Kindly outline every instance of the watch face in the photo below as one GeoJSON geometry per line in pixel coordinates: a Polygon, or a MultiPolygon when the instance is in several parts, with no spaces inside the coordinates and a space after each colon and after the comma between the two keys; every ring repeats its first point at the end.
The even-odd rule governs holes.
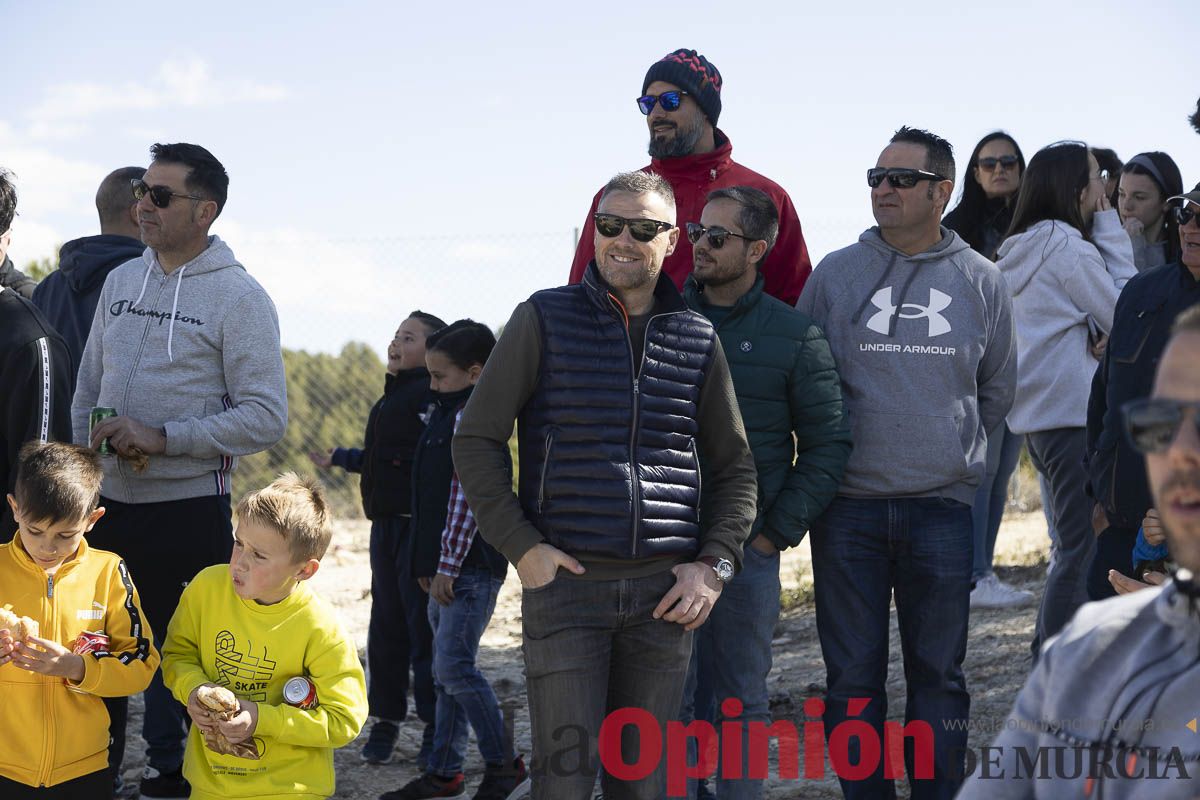
{"type": "Polygon", "coordinates": [[[723,582],[727,582],[733,578],[733,566],[731,562],[725,559],[720,559],[714,569],[716,570],[718,578],[723,582]]]}

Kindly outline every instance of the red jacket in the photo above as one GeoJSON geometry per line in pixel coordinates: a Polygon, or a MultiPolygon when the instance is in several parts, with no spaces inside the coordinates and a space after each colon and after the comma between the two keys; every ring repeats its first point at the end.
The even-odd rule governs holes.
{"type": "MultiPolygon", "coordinates": [[[[677,223],[681,230],[678,244],[673,254],[666,258],[663,269],[680,290],[693,268],[692,247],[686,236],[686,222],[699,222],[707,194],[716,189],[739,185],[751,186],[767,193],[776,204],[780,218],[780,229],[776,244],[761,268],[765,281],[764,291],[790,305],[795,304],[812,269],[797,213],[787,193],[773,181],[733,161],[731,157],[732,147],[727,137],[719,129],[716,133],[717,148],[711,152],[666,160],[655,159],[642,171],[652,171],[663,176],[670,182],[676,197],[677,223]]],[[[599,191],[594,198],[582,229],[569,279],[572,284],[579,282],[588,264],[594,257],[594,216],[600,199],[599,191]]]]}

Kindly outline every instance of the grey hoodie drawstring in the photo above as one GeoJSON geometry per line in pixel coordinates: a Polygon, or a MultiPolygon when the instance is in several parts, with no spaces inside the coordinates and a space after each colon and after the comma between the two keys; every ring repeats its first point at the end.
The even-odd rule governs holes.
{"type": "Polygon", "coordinates": [[[917,268],[913,267],[910,275],[902,286],[900,293],[889,321],[888,337],[894,337],[895,328],[905,301],[908,291],[917,274],[917,268]]]}
{"type": "Polygon", "coordinates": [[[151,264],[147,266],[140,292],[136,299],[130,307],[131,309],[136,307],[144,295],[151,270],[153,265],[151,264]]]}
{"type": "Polygon", "coordinates": [[[174,322],[177,310],[178,298],[181,286],[183,274],[187,268],[187,264],[179,268],[177,285],[174,293],[173,302],[169,326],[167,349],[169,361],[173,361],[172,346],[174,322]]]}
{"type": "Polygon", "coordinates": [[[851,324],[857,324],[861,317],[863,311],[871,301],[875,294],[890,275],[895,262],[898,257],[898,253],[894,251],[893,252],[885,270],[882,275],[863,300],[853,316],[851,320],[851,324]]]}

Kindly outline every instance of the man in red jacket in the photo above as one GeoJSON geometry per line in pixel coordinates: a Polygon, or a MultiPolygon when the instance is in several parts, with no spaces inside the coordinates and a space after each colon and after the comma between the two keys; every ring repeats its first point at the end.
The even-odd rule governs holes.
{"type": "MultiPolygon", "coordinates": [[[[653,162],[642,171],[652,171],[666,178],[674,190],[677,206],[676,224],[682,228],[688,222],[698,222],[709,191],[736,185],[752,186],[767,193],[780,211],[778,242],[760,267],[765,280],[764,291],[790,305],[794,305],[812,268],[796,211],[787,193],[773,181],[733,161],[731,141],[716,125],[721,109],[722,77],[716,67],[694,50],[678,49],[649,67],[637,104],[646,117],[650,133],[649,152],[653,162]]],[[[581,232],[570,274],[570,283],[578,283],[593,255],[594,219],[600,196],[597,192],[581,232]]],[[[692,247],[682,236],[673,254],[667,257],[662,268],[680,290],[692,269],[692,247]]]]}

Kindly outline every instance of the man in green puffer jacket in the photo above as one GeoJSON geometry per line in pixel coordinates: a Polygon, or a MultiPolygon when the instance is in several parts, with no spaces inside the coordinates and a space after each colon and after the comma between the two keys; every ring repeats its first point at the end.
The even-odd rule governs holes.
{"type": "MultiPolygon", "coordinates": [[[[851,449],[851,435],[844,413],[839,376],[824,332],[806,315],[765,293],[758,267],[770,251],[778,231],[778,211],[769,196],[756,188],[736,186],[710,192],[699,222],[687,221],[687,234],[693,245],[694,270],[683,287],[687,305],[713,322],[725,351],[758,476],[758,510],[740,573],[726,585],[721,602],[695,637],[692,665],[683,701],[683,718],[710,719],[720,709],[719,721],[727,721],[720,704],[730,697],[741,701],[743,713],[727,715],[742,726],[742,753],[748,753],[744,735],[749,721],[771,722],[766,681],[771,665],[771,643],[780,608],[779,551],[799,544],[811,523],[835,496],[851,449]]],[[[760,798],[761,780],[719,778],[718,798],[760,798]]],[[[698,788],[689,786],[690,797],[697,797],[698,788]]],[[[744,763],[740,775],[751,774],[744,763]]]]}

